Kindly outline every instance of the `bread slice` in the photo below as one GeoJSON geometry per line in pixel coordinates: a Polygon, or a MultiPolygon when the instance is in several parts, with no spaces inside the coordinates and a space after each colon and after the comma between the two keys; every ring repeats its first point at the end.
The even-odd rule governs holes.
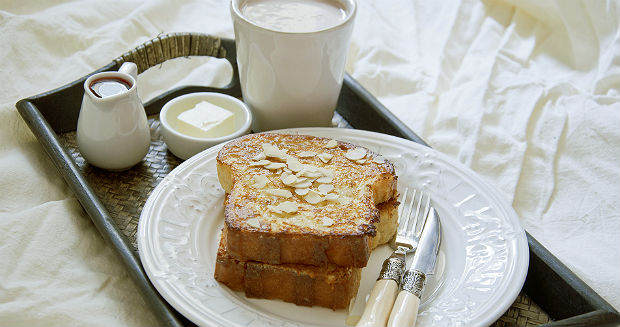
{"type": "Polygon", "coordinates": [[[293,263],[311,265],[333,264],[350,267],[365,267],[372,247],[371,240],[394,235],[396,224],[388,225],[382,230],[377,228],[379,213],[376,205],[396,197],[396,177],[393,165],[384,158],[364,148],[352,144],[313,136],[266,133],[248,135],[227,144],[218,152],[217,167],[219,181],[227,193],[225,201],[225,227],[227,235],[226,248],[230,257],[242,261],[255,261],[273,264],[293,263]]]}
{"type": "MultiPolygon", "coordinates": [[[[240,261],[230,256],[226,248],[227,231],[223,229],[216,260],[215,279],[235,291],[243,291],[247,297],[271,299],[279,299],[299,305],[310,306],[316,305],[336,309],[347,308],[351,300],[356,296],[360,281],[362,268],[354,267],[345,267],[332,264],[321,266],[294,264],[287,264],[275,265],[253,261],[240,261]]],[[[394,199],[380,205],[380,220],[386,223],[396,221],[398,204],[394,199]]],[[[386,242],[392,237],[372,242],[375,246],[386,242]]]]}

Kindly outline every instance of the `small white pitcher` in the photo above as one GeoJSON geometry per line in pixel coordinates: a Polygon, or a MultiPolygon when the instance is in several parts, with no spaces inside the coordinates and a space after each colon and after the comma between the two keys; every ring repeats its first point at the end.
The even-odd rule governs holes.
{"type": "Polygon", "coordinates": [[[79,115],[77,127],[77,143],[82,156],[91,164],[100,168],[113,171],[120,171],[130,168],[142,160],[149,150],[150,142],[150,131],[144,107],[137,93],[137,68],[134,63],[126,62],[120,68],[118,72],[104,72],[92,75],[84,83],[84,95],[79,115]],[[121,80],[126,85],[127,89],[118,90],[103,96],[94,93],[93,87],[99,80],[121,80]]]}

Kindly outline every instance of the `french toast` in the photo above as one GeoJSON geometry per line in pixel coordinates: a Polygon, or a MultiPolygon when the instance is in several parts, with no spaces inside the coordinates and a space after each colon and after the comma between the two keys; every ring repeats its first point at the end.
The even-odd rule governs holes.
{"type": "MultiPolygon", "coordinates": [[[[253,261],[240,261],[230,256],[226,248],[227,231],[223,229],[216,260],[215,279],[235,291],[243,291],[247,297],[271,299],[279,299],[299,305],[310,306],[316,305],[334,309],[347,308],[351,300],[356,296],[361,276],[361,267],[346,267],[330,264],[319,266],[296,264],[285,264],[275,265],[253,261]]],[[[394,198],[379,205],[381,225],[388,225],[397,221],[397,211],[398,203],[394,198]]],[[[387,242],[387,240],[373,242],[373,247],[387,242]]]]}
{"type": "Polygon", "coordinates": [[[230,257],[240,261],[256,261],[274,265],[288,263],[320,266],[330,264],[349,267],[365,267],[374,243],[384,243],[392,237],[396,229],[396,221],[377,228],[379,221],[379,211],[376,205],[397,197],[396,177],[393,165],[383,157],[367,149],[348,143],[314,136],[267,133],[246,135],[225,145],[219,152],[217,158],[217,170],[220,183],[226,192],[225,207],[226,250],[230,257]]]}

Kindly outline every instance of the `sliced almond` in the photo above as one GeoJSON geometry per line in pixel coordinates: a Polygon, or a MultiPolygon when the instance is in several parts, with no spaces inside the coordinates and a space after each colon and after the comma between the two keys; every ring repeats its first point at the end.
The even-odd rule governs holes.
{"type": "Polygon", "coordinates": [[[322,162],[327,163],[332,159],[333,155],[329,153],[322,153],[318,155],[318,157],[322,162]]]}
{"type": "Polygon", "coordinates": [[[351,201],[351,199],[346,197],[338,197],[336,200],[342,205],[348,205],[351,201]]]}
{"type": "Polygon", "coordinates": [[[311,164],[305,164],[303,168],[305,170],[309,172],[320,172],[321,168],[311,164]]]}
{"type": "Polygon", "coordinates": [[[308,188],[296,188],[295,191],[295,193],[301,196],[303,196],[307,194],[308,194],[309,190],[308,188]]]}
{"type": "Polygon", "coordinates": [[[354,161],[359,164],[364,164],[366,161],[366,159],[362,159],[354,161]]]}
{"type": "MultiPolygon", "coordinates": [[[[282,182],[286,185],[290,185],[288,186],[295,184],[298,178],[294,175],[292,174],[288,174],[283,180],[282,178],[282,182]]],[[[284,175],[285,174],[281,175],[284,176],[284,175]]]]}
{"type": "Polygon", "coordinates": [[[290,201],[286,201],[281,203],[277,206],[284,212],[289,213],[293,213],[298,211],[298,205],[296,202],[290,201]]]}
{"type": "Polygon", "coordinates": [[[301,176],[311,178],[318,178],[324,175],[322,173],[318,171],[314,171],[308,170],[304,168],[304,169],[299,172],[298,172],[297,176],[301,176]]]}
{"type": "Polygon", "coordinates": [[[254,176],[254,182],[255,182],[252,186],[252,187],[260,189],[264,188],[269,181],[269,180],[266,176],[262,175],[258,175],[254,176]]]}
{"type": "Polygon", "coordinates": [[[326,194],[334,190],[334,186],[331,184],[320,184],[318,187],[318,191],[321,193],[326,194]]]}
{"type": "Polygon", "coordinates": [[[304,182],[295,184],[293,185],[297,188],[308,188],[312,186],[312,181],[308,180],[307,180],[304,182]]]}
{"type": "Polygon", "coordinates": [[[330,218],[326,217],[325,217],[323,218],[322,219],[322,224],[325,226],[330,226],[334,224],[334,220],[330,218]]]}
{"type": "Polygon", "coordinates": [[[380,164],[384,163],[386,160],[386,158],[382,156],[377,156],[373,158],[373,162],[380,164]]]}
{"type": "Polygon", "coordinates": [[[257,228],[261,228],[260,222],[258,218],[250,218],[246,220],[246,223],[250,226],[257,228]]]}
{"type": "Polygon", "coordinates": [[[261,160],[266,159],[266,156],[264,152],[261,152],[259,153],[255,156],[250,159],[257,161],[261,160]]]}
{"type": "Polygon", "coordinates": [[[297,154],[297,156],[301,158],[308,158],[313,157],[317,155],[317,153],[312,151],[303,151],[297,154]]]}
{"type": "Polygon", "coordinates": [[[285,161],[288,156],[287,154],[286,154],[288,150],[284,149],[280,149],[273,145],[268,143],[263,143],[265,144],[262,144],[264,154],[268,157],[274,157],[285,161]]]}
{"type": "Polygon", "coordinates": [[[325,196],[325,198],[326,200],[333,201],[339,200],[341,198],[337,195],[339,194],[331,193],[330,193],[325,196]]]}
{"type": "Polygon", "coordinates": [[[272,170],[278,169],[286,167],[286,164],[282,163],[271,163],[267,165],[265,165],[265,168],[272,170]]]}
{"type": "Polygon", "coordinates": [[[292,157],[288,157],[286,161],[286,165],[288,168],[289,169],[294,172],[298,172],[302,170],[304,167],[304,165],[297,159],[292,157]]]}
{"type": "Polygon", "coordinates": [[[258,160],[260,161],[250,163],[249,166],[264,166],[269,164],[272,163],[271,161],[267,160],[258,160]]]}
{"type": "Polygon", "coordinates": [[[286,201],[281,203],[276,206],[268,206],[269,209],[274,212],[279,213],[293,213],[298,211],[298,204],[295,202],[290,201],[286,201]]]}
{"type": "Polygon", "coordinates": [[[292,197],[292,193],[290,191],[282,189],[269,189],[265,191],[266,193],[282,197],[289,198],[287,197],[292,197]]]}
{"type": "Polygon", "coordinates": [[[325,200],[325,198],[321,196],[318,192],[311,190],[310,190],[306,196],[304,198],[308,203],[313,204],[317,204],[325,200]]]}
{"type": "Polygon", "coordinates": [[[367,153],[366,149],[359,147],[356,148],[348,150],[345,154],[345,157],[353,161],[359,160],[365,157],[367,153]]]}
{"type": "Polygon", "coordinates": [[[317,179],[316,182],[323,184],[327,184],[332,183],[333,179],[333,177],[331,176],[324,176],[317,179]]]}
{"type": "Polygon", "coordinates": [[[321,167],[320,169],[319,167],[319,171],[322,175],[323,176],[334,176],[334,171],[331,170],[326,168],[321,167]]]}
{"type": "Polygon", "coordinates": [[[330,140],[325,146],[325,148],[331,149],[329,148],[335,148],[338,144],[336,140],[330,140]]]}

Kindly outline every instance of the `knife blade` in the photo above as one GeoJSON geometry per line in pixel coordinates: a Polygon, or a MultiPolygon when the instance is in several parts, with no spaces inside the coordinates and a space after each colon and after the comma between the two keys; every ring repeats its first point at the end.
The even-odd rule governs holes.
{"type": "Polygon", "coordinates": [[[434,274],[441,237],[441,226],[438,214],[434,208],[431,208],[422,232],[419,244],[410,267],[405,273],[402,278],[401,285],[401,290],[397,297],[392,309],[388,322],[388,327],[403,326],[414,326],[416,321],[421,297],[426,281],[427,276],[434,274]]]}

